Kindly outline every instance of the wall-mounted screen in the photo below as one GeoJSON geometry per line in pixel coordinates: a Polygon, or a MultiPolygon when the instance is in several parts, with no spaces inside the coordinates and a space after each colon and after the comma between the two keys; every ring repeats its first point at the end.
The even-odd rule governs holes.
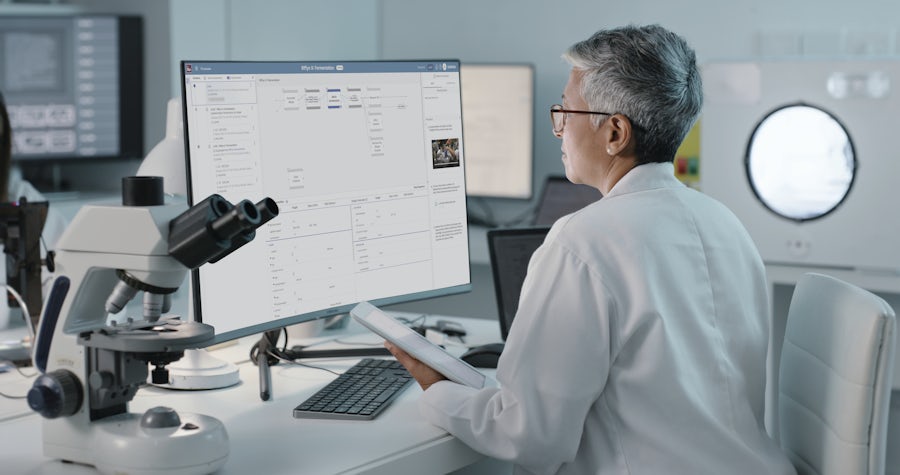
{"type": "Polygon", "coordinates": [[[141,17],[96,16],[0,16],[0,90],[4,97],[13,131],[13,158],[20,161],[52,161],[92,158],[138,158],[143,156],[143,35],[141,17]]]}

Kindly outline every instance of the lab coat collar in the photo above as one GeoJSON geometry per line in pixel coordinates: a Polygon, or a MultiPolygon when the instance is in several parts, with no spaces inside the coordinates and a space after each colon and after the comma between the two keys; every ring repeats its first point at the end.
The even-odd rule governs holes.
{"type": "Polygon", "coordinates": [[[674,176],[674,165],[670,162],[662,163],[649,163],[636,166],[623,176],[613,187],[605,197],[609,197],[653,189],[681,187],[685,185],[674,176]]]}

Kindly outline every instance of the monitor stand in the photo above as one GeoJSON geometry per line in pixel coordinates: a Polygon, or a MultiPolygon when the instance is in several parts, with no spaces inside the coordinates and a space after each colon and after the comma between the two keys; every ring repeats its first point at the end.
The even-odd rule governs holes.
{"type": "Polygon", "coordinates": [[[186,349],[181,359],[168,365],[170,384],[156,385],[163,388],[186,390],[201,390],[225,388],[238,384],[240,380],[239,369],[235,364],[221,360],[211,355],[204,349],[186,349]]]}
{"type": "Polygon", "coordinates": [[[253,362],[258,366],[259,373],[260,399],[265,402],[272,398],[271,365],[277,364],[279,359],[291,360],[293,361],[306,358],[359,358],[369,356],[391,356],[390,352],[383,346],[373,347],[308,350],[301,346],[296,346],[286,350],[277,350],[277,343],[281,330],[264,331],[259,341],[256,345],[253,362]],[[270,352],[277,352],[278,358],[269,355],[270,352]]]}

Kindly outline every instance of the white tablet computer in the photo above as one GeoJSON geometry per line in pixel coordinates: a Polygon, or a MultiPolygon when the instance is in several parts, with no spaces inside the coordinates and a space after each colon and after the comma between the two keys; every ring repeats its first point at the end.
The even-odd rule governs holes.
{"type": "Polygon", "coordinates": [[[361,302],[352,309],[350,314],[364,326],[385,339],[391,342],[417,359],[428,365],[454,382],[479,389],[485,386],[486,376],[473,367],[450,354],[421,335],[389,315],[367,302],[361,302]]]}

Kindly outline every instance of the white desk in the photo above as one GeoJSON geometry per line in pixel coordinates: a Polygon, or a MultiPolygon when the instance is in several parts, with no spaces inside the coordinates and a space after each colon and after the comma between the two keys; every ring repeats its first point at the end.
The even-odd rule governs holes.
{"type": "MultiPolygon", "coordinates": [[[[482,460],[484,456],[474,451],[444,431],[421,420],[416,404],[422,390],[416,385],[408,388],[374,421],[349,421],[293,419],[291,409],[335,377],[330,373],[294,365],[280,364],[272,367],[273,398],[267,402],[260,401],[257,368],[249,362],[247,350],[256,338],[247,338],[234,345],[212,351],[213,356],[239,364],[242,383],[230,388],[208,391],[174,391],[151,387],[141,389],[129,407],[130,411],[139,413],[153,406],[169,406],[182,413],[193,412],[214,416],[225,424],[230,438],[230,455],[224,468],[217,473],[224,475],[257,473],[276,474],[320,474],[343,473],[402,474],[446,473],[482,460]]],[[[48,459],[42,455],[41,417],[29,410],[24,400],[1,399],[0,407],[0,473],[64,474],[97,473],[91,468],[48,459]]],[[[495,320],[452,318],[462,323],[470,334],[467,343],[471,345],[500,340],[499,327],[495,320]]],[[[32,381],[13,372],[0,375],[0,391],[9,394],[25,395],[32,381]]],[[[376,336],[367,333],[354,323],[339,333],[325,332],[321,338],[340,336],[341,340],[381,341],[376,336]]],[[[356,362],[352,359],[310,360],[339,372],[356,362]]]]}

